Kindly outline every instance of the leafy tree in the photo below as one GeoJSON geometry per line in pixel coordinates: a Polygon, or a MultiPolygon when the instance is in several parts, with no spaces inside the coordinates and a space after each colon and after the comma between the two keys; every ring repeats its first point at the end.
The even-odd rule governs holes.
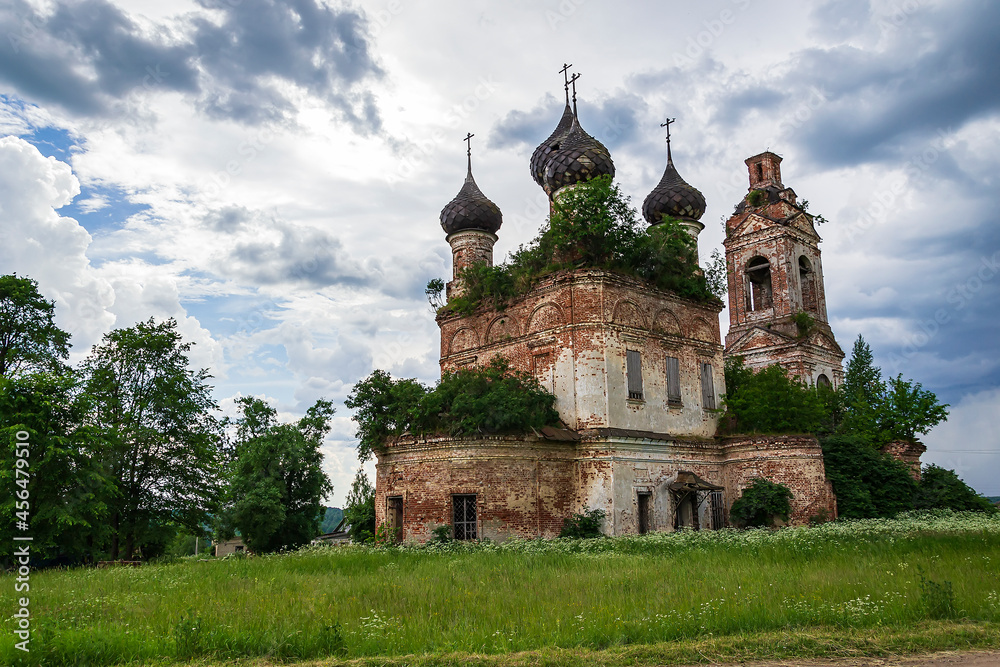
{"type": "Polygon", "coordinates": [[[356,543],[364,543],[374,538],[376,529],[375,498],[375,490],[363,470],[359,470],[353,481],[345,503],[344,516],[350,527],[348,532],[352,540],[356,543]]]}
{"type": "Polygon", "coordinates": [[[843,518],[886,518],[913,508],[913,500],[917,487],[907,466],[889,455],[878,451],[864,436],[850,435],[838,435],[821,439],[827,479],[831,482],[837,499],[838,515],[843,518]]]}
{"type": "Polygon", "coordinates": [[[45,300],[38,291],[38,282],[12,274],[0,276],[0,377],[7,377],[21,373],[37,371],[59,371],[62,361],[68,358],[70,335],[54,324],[54,302],[45,300]]]}
{"type": "Polygon", "coordinates": [[[705,267],[704,272],[706,283],[709,290],[717,299],[724,299],[728,291],[728,269],[725,256],[716,247],[710,255],[711,261],[705,267]]]}
{"type": "Polygon", "coordinates": [[[357,432],[359,458],[364,461],[383,448],[387,439],[409,431],[416,434],[445,433],[455,435],[521,433],[559,423],[559,418],[554,406],[555,397],[543,388],[531,374],[512,370],[508,361],[496,356],[487,366],[475,368],[467,368],[445,373],[436,387],[429,390],[415,380],[394,380],[385,371],[377,370],[354,386],[344,405],[357,411],[353,418],[358,425],[357,432]]]}
{"type": "Polygon", "coordinates": [[[368,460],[383,447],[387,438],[402,434],[412,420],[412,412],[427,390],[414,379],[395,380],[385,371],[376,369],[371,375],[355,385],[345,402],[347,407],[356,411],[352,419],[359,425],[356,432],[358,439],[358,457],[362,463],[368,460]]]}
{"type": "Polygon", "coordinates": [[[786,523],[789,519],[791,510],[790,501],[793,497],[791,490],[783,484],[772,482],[763,478],[755,478],[748,487],[744,489],[740,497],[733,504],[730,511],[730,517],[735,524],[741,527],[770,527],[774,525],[776,517],[786,523]]]}
{"type": "Polygon", "coordinates": [[[745,367],[742,357],[732,357],[726,361],[725,370],[727,393],[725,397],[726,415],[722,418],[727,431],[742,433],[817,433],[828,421],[828,415],[817,389],[809,388],[796,379],[789,377],[780,365],[769,366],[756,372],[745,367]]]}
{"type": "Polygon", "coordinates": [[[106,475],[113,481],[117,492],[108,499],[112,558],[131,558],[144,540],[152,546],[164,520],[193,530],[205,523],[218,491],[218,423],[211,413],[217,406],[211,396],[207,370],[193,371],[188,368],[189,343],[182,343],[175,319],[158,323],[151,319],[133,326],[109,332],[84,362],[85,388],[89,403],[87,421],[99,431],[103,444],[98,455],[106,475]]]}
{"type": "Polygon", "coordinates": [[[924,467],[917,490],[914,504],[917,509],[951,509],[957,511],[979,511],[993,514],[998,512],[997,507],[986,498],[967,485],[953,470],[948,470],[932,464],[924,467]]]}
{"type": "Polygon", "coordinates": [[[19,457],[28,460],[28,500],[21,500],[12,492],[0,501],[0,541],[5,555],[9,556],[15,522],[23,520],[29,524],[33,553],[43,561],[62,563],[75,563],[100,557],[107,535],[108,502],[116,490],[95,458],[104,445],[96,429],[85,423],[85,408],[78,391],[78,378],[69,372],[56,375],[51,373],[22,374],[12,378],[0,378],[0,483],[5,489],[18,490],[22,488],[15,478],[15,462],[19,457]]]}
{"type": "Polygon", "coordinates": [[[892,439],[897,439],[913,441],[918,434],[927,434],[935,425],[947,419],[947,404],[939,403],[935,394],[927,390],[922,390],[921,384],[903,380],[901,374],[889,380],[887,390],[878,410],[878,420],[881,432],[890,434],[892,439]]]}
{"type": "Polygon", "coordinates": [[[922,389],[920,383],[903,380],[901,373],[886,383],[879,368],[874,365],[871,349],[860,335],[854,345],[851,358],[848,363],[842,388],[844,414],[840,426],[841,432],[859,436],[871,442],[876,449],[893,440],[915,440],[918,434],[926,434],[931,428],[947,418],[947,404],[941,404],[933,392],[922,389]]]}
{"type": "Polygon", "coordinates": [[[236,422],[237,441],[229,467],[228,486],[226,492],[227,507],[220,515],[220,537],[229,538],[233,530],[238,531],[249,549],[257,553],[273,552],[283,548],[293,548],[309,542],[319,534],[319,525],[326,511],[320,500],[333,490],[328,477],[322,469],[321,442],[329,430],[329,420],[335,412],[330,401],[320,399],[297,424],[278,424],[276,410],[259,398],[243,397],[236,401],[241,413],[236,422]]]}

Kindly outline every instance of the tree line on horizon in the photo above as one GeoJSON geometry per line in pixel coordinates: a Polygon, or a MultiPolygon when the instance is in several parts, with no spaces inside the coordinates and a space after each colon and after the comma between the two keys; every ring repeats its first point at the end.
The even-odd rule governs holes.
{"type": "Polygon", "coordinates": [[[316,537],[327,509],[320,502],[333,488],[322,468],[321,444],[335,412],[331,402],[321,398],[295,423],[279,423],[276,410],[258,397],[238,397],[236,418],[219,418],[207,369],[191,370],[188,355],[193,344],[183,341],[174,319],[145,321],[108,332],[76,368],[68,364],[70,335],[54,323],[55,304],[40,295],[36,280],[11,274],[0,279],[0,483],[18,491],[0,499],[0,561],[10,561],[14,534],[31,536],[33,563],[65,564],[157,557],[178,537],[199,535],[225,539],[239,533],[251,551],[264,552],[300,546],[316,537]],[[16,459],[25,458],[31,481],[16,484],[16,459]]]}

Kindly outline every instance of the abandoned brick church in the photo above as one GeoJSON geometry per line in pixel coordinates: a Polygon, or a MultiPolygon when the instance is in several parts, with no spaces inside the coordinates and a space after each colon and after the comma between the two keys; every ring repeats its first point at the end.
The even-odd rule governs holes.
{"type": "MultiPolygon", "coordinates": [[[[441,437],[400,436],[377,455],[376,518],[393,528],[398,539],[425,541],[439,525],[451,525],[455,538],[555,537],[568,516],[587,507],[606,511],[604,532],[611,535],[726,526],[729,507],[754,477],[785,483],[794,493],[792,522],[804,522],[812,515],[836,516],[836,504],[817,439],[807,436],[716,437],[717,410],[724,387],[723,360],[737,353],[753,368],[778,363],[807,383],[841,383],[843,355],[828,324],[818,235],[811,216],[797,202],[796,193],[781,182],[780,156],[768,151],[747,159],[750,188],[725,226],[730,325],[724,349],[718,319],[723,305],[686,300],[635,278],[591,268],[552,273],[501,312],[481,308],[469,315],[439,314],[441,371],[486,363],[499,354],[515,368],[531,373],[556,396],[556,407],[566,427],[521,436],[441,437]],[[810,318],[807,336],[800,330],[803,313],[810,318]]],[[[532,154],[530,174],[552,201],[586,179],[615,172],[609,150],[580,127],[574,93],[554,131],[532,154]]],[[[453,252],[453,279],[447,286],[449,296],[462,292],[461,270],[475,262],[493,263],[493,247],[503,220],[499,208],[482,193],[472,176],[470,156],[468,175],[458,195],[441,212],[441,223],[453,252]]],[[[683,180],[674,166],[668,140],[667,164],[661,180],[644,201],[642,213],[649,225],[660,224],[665,215],[678,220],[697,242],[706,203],[701,192],[683,180]]]]}

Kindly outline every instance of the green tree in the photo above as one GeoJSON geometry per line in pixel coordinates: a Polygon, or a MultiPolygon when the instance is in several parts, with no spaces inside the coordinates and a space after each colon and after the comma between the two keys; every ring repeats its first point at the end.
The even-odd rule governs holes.
{"type": "Polygon", "coordinates": [[[330,401],[319,399],[296,424],[278,424],[275,409],[260,399],[243,396],[236,401],[241,413],[236,422],[237,441],[230,464],[226,493],[227,507],[220,514],[220,537],[230,537],[233,530],[238,531],[251,551],[262,553],[300,546],[309,542],[319,534],[319,527],[325,512],[322,499],[332,491],[332,486],[322,467],[321,441],[329,431],[329,422],[335,412],[330,401]]]}
{"type": "Polygon", "coordinates": [[[932,464],[924,467],[915,497],[915,508],[920,509],[951,509],[957,511],[978,511],[993,514],[998,511],[996,506],[969,486],[953,471],[932,464]]]}
{"type": "Polygon", "coordinates": [[[344,405],[356,411],[352,419],[357,423],[358,453],[362,463],[384,448],[386,441],[407,431],[416,434],[446,433],[452,435],[522,433],[560,422],[554,406],[555,397],[543,388],[531,374],[512,370],[508,361],[496,356],[486,366],[446,372],[437,386],[429,390],[415,380],[394,380],[385,371],[377,370],[354,386],[344,405]]]}
{"type": "Polygon", "coordinates": [[[730,510],[730,517],[737,526],[744,527],[770,527],[774,525],[777,518],[786,523],[789,519],[791,510],[790,502],[793,497],[791,490],[785,485],[773,482],[763,478],[754,478],[748,487],[744,489],[740,497],[733,504],[730,510]]]}
{"type": "Polygon", "coordinates": [[[870,347],[860,334],[853,346],[851,357],[846,367],[842,390],[844,406],[843,431],[864,437],[880,447],[891,439],[881,432],[879,421],[879,411],[882,405],[886,391],[886,385],[882,377],[881,369],[874,365],[874,358],[870,347]]]}
{"type": "Polygon", "coordinates": [[[914,441],[918,434],[926,434],[937,424],[947,419],[947,404],[941,404],[934,393],[921,388],[921,384],[903,380],[901,374],[889,380],[886,392],[878,410],[878,421],[881,432],[887,434],[893,439],[914,441]]]}
{"type": "Polygon", "coordinates": [[[363,543],[374,538],[376,527],[375,500],[375,490],[363,470],[359,470],[354,479],[347,497],[344,510],[344,517],[349,525],[349,535],[354,543],[363,543]]]}
{"type": "Polygon", "coordinates": [[[37,281],[12,274],[0,276],[0,377],[7,377],[21,373],[40,371],[58,371],[64,360],[68,358],[70,335],[54,324],[54,302],[45,300],[38,291],[37,281]]]}
{"type": "Polygon", "coordinates": [[[756,372],[745,367],[741,357],[732,357],[726,361],[725,370],[727,392],[725,396],[726,414],[722,417],[725,430],[737,433],[818,433],[828,421],[828,415],[823,400],[817,391],[790,377],[780,365],[769,366],[756,372]]]}
{"type": "Polygon", "coordinates": [[[187,354],[192,344],[182,342],[175,319],[158,323],[151,319],[133,326],[109,332],[84,362],[85,390],[89,404],[87,421],[99,431],[103,444],[98,456],[107,476],[113,480],[117,492],[108,499],[112,558],[131,558],[143,542],[153,546],[163,542],[157,534],[165,521],[194,530],[205,522],[217,496],[219,427],[212,413],[217,408],[207,383],[210,376],[206,370],[190,371],[187,354]]]}
{"type": "Polygon", "coordinates": [[[114,485],[106,476],[97,459],[104,445],[96,429],[85,422],[85,407],[78,390],[78,379],[70,372],[60,374],[46,373],[22,374],[12,378],[0,378],[0,483],[4,488],[20,491],[24,488],[15,477],[15,463],[20,457],[27,461],[27,499],[19,499],[15,493],[5,494],[0,504],[0,542],[4,554],[10,556],[15,521],[25,520],[30,526],[32,552],[43,561],[74,563],[101,557],[107,536],[108,501],[115,493],[114,485]]]}
{"type": "Polygon", "coordinates": [[[916,485],[907,466],[890,456],[875,449],[869,439],[856,435],[838,435],[822,438],[821,442],[827,479],[832,483],[837,500],[838,516],[842,518],[885,518],[894,516],[900,512],[912,509],[916,485]]]}
{"type": "Polygon", "coordinates": [[[363,463],[384,447],[387,438],[402,434],[412,419],[412,413],[427,390],[414,379],[395,380],[385,371],[377,369],[369,377],[355,384],[344,405],[356,411],[352,419],[357,423],[358,453],[359,460],[363,463]]]}

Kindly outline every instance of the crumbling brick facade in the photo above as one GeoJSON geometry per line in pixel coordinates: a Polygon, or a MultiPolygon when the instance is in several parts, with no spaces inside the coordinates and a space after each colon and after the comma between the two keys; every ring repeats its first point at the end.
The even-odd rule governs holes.
{"type": "MultiPolygon", "coordinates": [[[[724,387],[723,354],[718,319],[722,303],[689,301],[636,279],[598,269],[583,268],[546,275],[526,294],[499,310],[483,307],[468,315],[440,314],[440,363],[442,372],[486,364],[499,355],[515,369],[531,374],[556,397],[555,406],[565,427],[517,436],[447,437],[398,437],[377,454],[376,519],[394,528],[397,539],[425,541],[442,525],[461,538],[555,537],[570,514],[591,508],[605,511],[604,533],[615,535],[692,528],[718,528],[727,524],[730,506],[756,477],[787,484],[793,494],[791,522],[802,523],[813,517],[836,517],[836,504],[817,439],[807,436],[714,437],[724,387]]],[[[817,236],[811,218],[796,205],[795,193],[781,185],[778,156],[767,152],[750,159],[751,190],[763,189],[728,222],[727,254],[731,318],[726,354],[744,354],[752,367],[778,362],[807,380],[840,383],[842,354],[828,323],[817,236]],[[808,312],[815,324],[802,332],[794,319],[798,312],[808,312]]],[[[454,274],[447,291],[451,297],[462,292],[461,270],[477,261],[491,265],[500,209],[476,219],[464,211],[488,207],[484,194],[470,189],[442,211],[442,222],[453,250],[454,274]]],[[[605,149],[584,136],[572,114],[572,141],[549,138],[552,160],[543,176],[565,190],[578,165],[600,165],[614,173],[605,149]]],[[[658,196],[668,202],[676,182],[667,178],[658,196]]],[[[557,187],[546,187],[552,198],[560,196],[557,187]]]]}

